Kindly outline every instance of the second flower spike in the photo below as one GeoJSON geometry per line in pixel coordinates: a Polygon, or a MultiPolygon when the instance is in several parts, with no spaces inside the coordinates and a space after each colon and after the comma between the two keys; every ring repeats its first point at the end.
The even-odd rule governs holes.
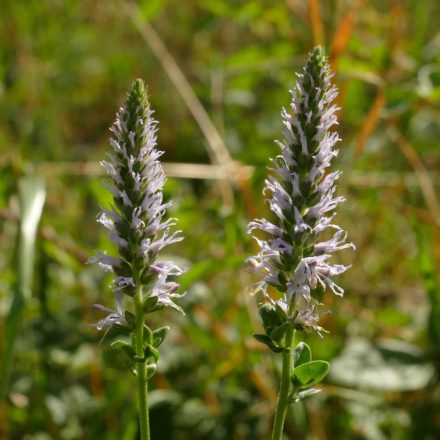
{"type": "Polygon", "coordinates": [[[302,73],[297,75],[297,81],[291,92],[291,110],[283,109],[281,113],[284,127],[284,141],[277,141],[282,153],[272,160],[272,175],[267,179],[264,194],[269,195],[268,201],[271,211],[276,215],[276,222],[272,223],[265,219],[256,219],[249,224],[248,232],[252,233],[259,228],[269,236],[265,241],[255,237],[260,249],[258,255],[248,259],[248,267],[264,276],[253,291],[261,290],[269,303],[275,303],[267,293],[269,284],[283,293],[282,299],[276,301],[278,307],[290,317],[296,316],[295,327],[305,330],[315,329],[322,336],[322,330],[317,324],[320,314],[316,311],[317,303],[311,293],[319,283],[323,286],[327,285],[335,294],[342,295],[344,290],[333,282],[332,277],[347,270],[346,266],[329,263],[330,256],[335,251],[354,246],[350,243],[345,243],[346,233],[333,223],[334,210],[345,198],[335,195],[335,183],[340,175],[339,171],[326,174],[326,170],[337,153],[334,145],[340,140],[337,133],[330,130],[337,122],[335,114],[337,107],[332,103],[338,92],[330,82],[331,76],[328,64],[322,48],[317,47],[311,53],[302,73]],[[335,231],[331,239],[319,242],[320,234],[328,228],[335,231]]]}
{"type": "Polygon", "coordinates": [[[107,315],[95,325],[99,329],[117,327],[125,337],[113,342],[112,346],[122,350],[129,357],[131,369],[137,377],[137,383],[140,429],[141,440],[150,440],[148,405],[148,380],[154,375],[159,357],[159,348],[166,336],[169,328],[165,326],[152,331],[145,319],[148,314],[167,306],[183,311],[174,301],[180,284],[167,278],[180,275],[184,272],[174,262],[157,262],[160,251],[165,247],[183,239],[179,231],[171,232],[176,219],[165,219],[166,210],[172,204],[163,202],[163,188],[166,179],[159,158],[163,152],[156,150],[156,122],[153,117],[143,80],[135,80],[130,88],[125,105],[118,111],[116,119],[111,128],[112,136],[110,141],[113,151],[108,154],[108,160],[101,162],[109,178],[106,187],[111,193],[113,202],[109,209],[102,209],[97,220],[109,230],[109,236],[118,249],[118,256],[111,256],[100,252],[90,260],[115,275],[112,283],[117,309],[112,310],[100,305],[94,306],[107,315]],[[125,309],[124,304],[131,304],[125,309]]]}
{"type": "Polygon", "coordinates": [[[163,219],[172,202],[164,203],[162,191],[166,178],[161,164],[158,159],[164,153],[156,149],[156,139],[157,123],[153,117],[143,80],[134,81],[129,91],[125,105],[118,111],[116,120],[111,127],[112,137],[110,141],[113,151],[108,154],[108,160],[100,162],[107,172],[109,181],[106,187],[113,195],[113,206],[109,209],[103,209],[98,216],[98,221],[108,229],[110,239],[117,245],[119,255],[115,257],[100,253],[91,260],[106,270],[114,273],[113,285],[116,298],[117,312],[112,312],[99,323],[99,327],[123,322],[122,309],[123,294],[134,297],[137,287],[142,286],[142,295],[144,300],[148,297],[156,297],[156,307],[170,306],[182,310],[172,299],[181,295],[176,294],[178,283],[166,281],[168,276],[180,275],[183,271],[172,262],[155,263],[159,253],[165,246],[182,240],[181,231],[172,232],[171,227],[175,225],[176,218],[163,219]]]}
{"type": "Polygon", "coordinates": [[[292,96],[290,110],[283,109],[284,140],[278,144],[282,152],[273,159],[272,175],[267,179],[264,191],[275,218],[274,224],[264,218],[255,220],[249,224],[248,232],[253,234],[259,229],[269,237],[264,240],[254,236],[260,248],[259,254],[247,260],[249,267],[264,276],[252,290],[264,292],[264,303],[260,305],[259,311],[266,334],[256,334],[256,338],[276,353],[282,353],[282,367],[280,388],[275,416],[272,440],[282,439],[287,406],[320,391],[313,386],[321,381],[327,373],[329,366],[325,361],[313,360],[310,348],[302,342],[294,349],[295,331],[314,331],[322,337],[325,330],[319,326],[319,319],[322,313],[317,310],[319,304],[314,291],[320,284],[324,289],[327,285],[336,295],[343,295],[343,290],[331,278],[342,273],[349,267],[329,262],[332,252],[355,246],[345,242],[347,234],[337,225],[333,223],[334,210],[345,198],[335,195],[335,183],[341,172],[327,173],[327,169],[337,153],[335,146],[339,139],[338,134],[330,130],[337,122],[335,113],[337,108],[333,103],[338,91],[330,82],[332,76],[322,48],[316,47],[311,53],[291,92],[292,96]],[[273,299],[268,290],[269,285],[281,291],[281,298],[273,299]],[[329,240],[320,241],[320,234],[326,230],[334,230],[333,235],[329,240]]]}

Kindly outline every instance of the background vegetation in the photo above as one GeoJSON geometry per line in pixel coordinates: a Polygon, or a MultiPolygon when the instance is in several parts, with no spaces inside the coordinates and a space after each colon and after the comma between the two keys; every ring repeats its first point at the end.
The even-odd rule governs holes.
{"type": "Polygon", "coordinates": [[[110,249],[105,233],[94,221],[99,205],[107,202],[98,163],[108,150],[109,127],[131,81],[139,76],[149,84],[152,105],[160,122],[159,139],[169,177],[166,196],[175,199],[171,215],[179,218],[186,240],[169,250],[190,268],[183,280],[185,318],[171,312],[156,314],[155,321],[173,327],[163,349],[151,396],[152,439],[263,439],[268,437],[276,395],[278,368],[276,358],[250,336],[259,326],[255,310],[256,301],[245,292],[253,278],[242,270],[243,260],[256,250],[244,229],[251,218],[269,213],[260,196],[269,156],[276,154],[275,138],[281,137],[280,108],[287,105],[294,75],[315,43],[327,47],[339,90],[341,150],[335,166],[344,171],[338,191],[348,198],[337,217],[357,246],[357,252],[344,252],[343,260],[354,267],[339,280],[347,292],[343,300],[326,293],[322,302],[334,312],[322,323],[332,333],[322,340],[311,334],[307,339],[317,357],[334,360],[322,393],[292,408],[286,427],[288,439],[440,439],[440,385],[440,312],[438,272],[440,257],[440,211],[438,193],[440,182],[440,3],[434,0],[187,0],[99,1],[88,0],[3,0],[0,17],[0,318],[1,386],[8,384],[0,410],[0,440],[137,439],[134,379],[127,371],[125,357],[109,348],[109,340],[89,325],[101,318],[92,303],[112,304],[108,278],[85,262],[95,249],[110,249]],[[32,277],[32,224],[38,221],[45,186],[46,197],[35,245],[35,265],[32,277]]]}

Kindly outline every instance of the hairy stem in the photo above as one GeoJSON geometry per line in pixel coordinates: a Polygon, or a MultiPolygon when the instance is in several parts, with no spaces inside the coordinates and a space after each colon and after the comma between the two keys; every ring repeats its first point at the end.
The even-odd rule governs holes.
{"type": "MultiPolygon", "coordinates": [[[[146,361],[137,362],[136,366],[138,385],[138,396],[139,412],[140,426],[141,440],[150,440],[149,416],[148,409],[148,385],[146,373],[146,361]]],[[[136,355],[140,358],[144,358],[143,338],[144,340],[144,318],[142,298],[142,286],[138,283],[134,299],[135,305],[136,329],[135,328],[136,355]]]]}
{"type": "Polygon", "coordinates": [[[283,430],[287,408],[288,402],[288,396],[290,388],[290,377],[293,366],[293,346],[295,334],[295,330],[291,327],[289,327],[285,336],[285,347],[289,350],[282,353],[282,370],[280,387],[277,404],[277,405],[272,436],[272,440],[281,440],[282,438],[283,430]]]}

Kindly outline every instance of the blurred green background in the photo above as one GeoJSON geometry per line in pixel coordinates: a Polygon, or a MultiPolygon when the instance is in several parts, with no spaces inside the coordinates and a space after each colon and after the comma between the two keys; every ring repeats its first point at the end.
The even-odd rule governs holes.
{"type": "Polygon", "coordinates": [[[151,388],[151,419],[153,439],[268,439],[278,384],[278,358],[251,337],[260,325],[256,316],[256,301],[245,290],[256,279],[242,270],[243,260],[256,250],[244,227],[255,216],[270,215],[261,195],[268,158],[278,153],[273,140],[281,137],[280,108],[289,104],[289,89],[313,45],[320,43],[326,47],[339,89],[340,153],[333,166],[344,171],[338,190],[348,199],[339,211],[338,219],[358,248],[356,252],[345,251],[335,258],[353,267],[338,280],[347,292],[343,300],[326,292],[323,303],[334,312],[322,322],[331,333],[322,340],[314,334],[306,337],[317,358],[332,360],[331,374],[322,385],[323,392],[291,408],[286,425],[287,439],[440,439],[440,300],[438,272],[440,257],[440,28],[440,3],[435,0],[205,0],[144,0],[140,2],[79,0],[2,0],[0,21],[0,350],[4,398],[0,403],[0,439],[46,440],[53,439],[137,439],[135,383],[123,355],[109,348],[110,335],[99,344],[102,334],[89,325],[102,317],[90,306],[97,302],[112,306],[110,280],[99,269],[84,264],[94,249],[109,249],[108,239],[95,220],[100,205],[108,202],[98,163],[108,151],[109,128],[132,80],[140,76],[148,83],[159,126],[159,141],[168,177],[166,197],[175,200],[170,215],[178,218],[186,240],[167,250],[189,270],[181,281],[187,295],[180,303],[187,313],[184,318],[171,311],[153,315],[154,325],[172,325],[151,388]],[[46,188],[46,198],[34,245],[32,239],[46,188]],[[35,246],[34,274],[30,273],[35,246]]]}

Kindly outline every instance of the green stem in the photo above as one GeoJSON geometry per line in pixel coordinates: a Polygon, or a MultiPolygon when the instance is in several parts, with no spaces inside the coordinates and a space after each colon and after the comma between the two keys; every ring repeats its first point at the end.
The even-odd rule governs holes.
{"type": "Polygon", "coordinates": [[[291,327],[289,327],[285,336],[285,346],[289,350],[282,353],[282,370],[280,387],[277,404],[277,405],[272,436],[272,440],[281,440],[282,438],[283,430],[287,408],[288,402],[288,397],[290,386],[290,377],[293,366],[293,346],[295,334],[295,330],[291,327]]]}
{"type": "MultiPolygon", "coordinates": [[[[141,440],[150,440],[149,416],[148,409],[148,385],[146,371],[146,361],[141,362],[137,362],[136,365],[138,384],[138,396],[139,412],[140,426],[141,440]]],[[[136,328],[135,331],[136,355],[140,358],[144,358],[143,338],[144,340],[144,314],[143,309],[142,286],[138,283],[134,299],[135,305],[136,328]]]]}

